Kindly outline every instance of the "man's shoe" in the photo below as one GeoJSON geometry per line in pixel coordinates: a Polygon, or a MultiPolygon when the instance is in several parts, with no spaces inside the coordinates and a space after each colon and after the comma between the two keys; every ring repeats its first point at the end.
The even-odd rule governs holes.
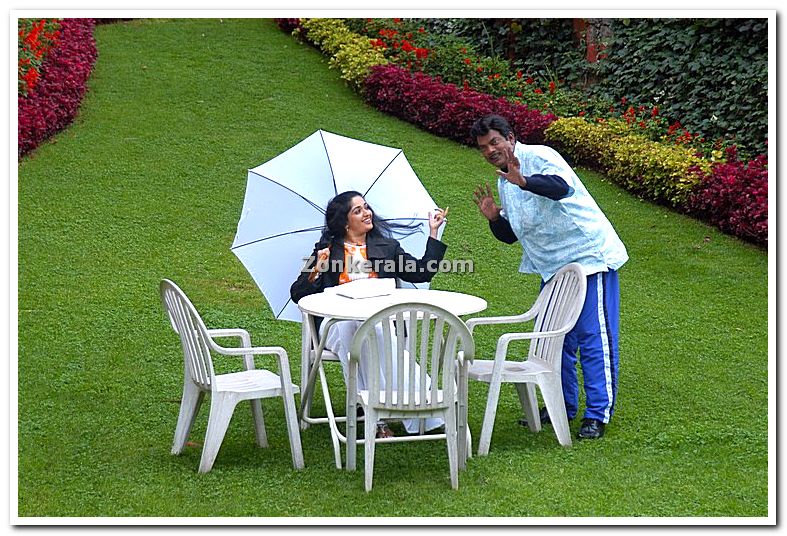
{"type": "Polygon", "coordinates": [[[606,424],[599,420],[585,418],[582,422],[578,435],[578,439],[600,439],[604,434],[606,424]]]}
{"type": "MultiPolygon", "coordinates": [[[[546,407],[541,407],[539,413],[540,421],[542,425],[551,424],[551,421],[546,407]]],[[[524,417],[518,420],[521,426],[528,426],[528,421],[524,417]]]]}

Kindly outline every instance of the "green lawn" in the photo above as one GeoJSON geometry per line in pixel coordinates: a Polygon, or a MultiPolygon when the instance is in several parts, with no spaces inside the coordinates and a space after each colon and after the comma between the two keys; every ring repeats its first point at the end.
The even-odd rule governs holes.
{"type": "MultiPolygon", "coordinates": [[[[96,27],[99,56],[77,123],[19,164],[18,514],[26,516],[768,516],[768,262],[767,253],[668,210],[643,202],[596,174],[579,170],[583,179],[626,243],[631,259],[621,271],[621,370],[617,411],[604,439],[560,448],[550,426],[537,435],[518,425],[517,395],[510,385],[503,388],[490,455],[470,459],[457,492],[451,490],[443,442],[384,445],[377,450],[374,491],[365,494],[362,473],[335,470],[327,426],[312,427],[302,433],[306,470],[292,469],[281,404],[267,404],[270,449],[255,448],[250,411],[239,406],[211,474],[198,475],[199,448],[188,448],[180,458],[169,455],[182,383],[182,353],[158,300],[158,282],[166,276],[181,285],[212,327],[246,327],[257,345],[282,345],[289,351],[294,379],[299,377],[300,324],[276,320],[247,272],[229,250],[242,207],[247,169],[269,159],[319,129],[401,148],[438,204],[452,209],[444,237],[450,258],[475,259],[475,274],[438,274],[432,288],[466,291],[487,298],[489,315],[518,313],[530,306],[538,290],[538,277],[518,274],[519,249],[495,241],[470,198],[474,184],[490,176],[490,168],[474,150],[431,135],[368,107],[343,84],[318,52],[279,32],[272,20],[144,20],[96,27]]],[[[477,442],[486,398],[485,384],[470,385],[470,422],[477,442]]],[[[480,328],[477,341],[482,353],[493,352],[496,328],[480,328]]],[[[201,442],[207,419],[206,404],[191,438],[201,442]]],[[[339,394],[343,383],[337,366],[330,376],[339,394]]]]}

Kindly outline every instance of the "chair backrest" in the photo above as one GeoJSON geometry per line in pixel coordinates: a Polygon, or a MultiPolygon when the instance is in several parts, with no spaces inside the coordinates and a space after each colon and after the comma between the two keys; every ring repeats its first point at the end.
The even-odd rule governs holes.
{"type": "Polygon", "coordinates": [[[412,302],[392,306],[380,311],[365,321],[356,332],[350,347],[350,360],[356,362],[360,359],[362,347],[367,344],[369,358],[367,384],[370,394],[370,404],[376,408],[402,411],[440,409],[454,403],[456,384],[455,372],[457,353],[464,351],[463,358],[472,361],[476,349],[471,333],[463,321],[448,311],[430,304],[412,302]],[[386,379],[383,387],[381,375],[386,379]],[[437,397],[440,390],[443,397],[437,397]],[[427,374],[431,381],[427,382],[427,374]]]}
{"type": "Polygon", "coordinates": [[[554,367],[560,363],[563,343],[565,336],[576,324],[584,304],[586,292],[587,281],[581,266],[577,263],[571,263],[562,268],[545,284],[540,293],[535,306],[538,311],[534,326],[534,332],[546,332],[563,331],[562,336],[534,339],[530,345],[529,357],[536,357],[548,362],[554,367]]]}
{"type": "Polygon", "coordinates": [[[165,279],[160,283],[160,294],[162,303],[174,330],[180,337],[184,354],[186,375],[203,390],[210,390],[214,382],[214,370],[210,350],[210,337],[204,323],[196,309],[182,290],[172,281],[165,279]]]}

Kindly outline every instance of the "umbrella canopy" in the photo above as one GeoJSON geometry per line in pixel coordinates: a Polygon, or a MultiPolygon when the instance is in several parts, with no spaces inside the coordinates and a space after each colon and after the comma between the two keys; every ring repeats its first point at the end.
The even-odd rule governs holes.
{"type": "MultiPolygon", "coordinates": [[[[417,230],[406,236],[395,236],[407,252],[417,257],[423,256],[429,234],[428,213],[437,206],[412,169],[401,149],[379,145],[319,130],[280,155],[248,171],[247,187],[241,216],[231,249],[249,272],[269,303],[277,319],[301,321],[300,311],[290,298],[289,290],[323,231],[326,205],[336,194],[350,190],[360,192],[379,218],[387,221],[415,225],[417,230]]],[[[428,285],[404,283],[405,285],[423,287],[428,285]]]]}

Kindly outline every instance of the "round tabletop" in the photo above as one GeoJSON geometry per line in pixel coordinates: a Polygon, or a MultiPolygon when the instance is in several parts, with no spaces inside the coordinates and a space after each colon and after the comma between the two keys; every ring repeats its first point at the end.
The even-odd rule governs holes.
{"type": "Polygon", "coordinates": [[[457,316],[461,316],[478,312],[485,310],[487,306],[486,300],[476,296],[457,292],[427,289],[394,289],[387,295],[364,298],[350,298],[335,293],[336,287],[330,287],[323,292],[307,296],[300,299],[298,306],[302,311],[308,314],[345,320],[364,320],[386,307],[402,303],[413,302],[422,302],[437,306],[447,310],[457,316]]]}

